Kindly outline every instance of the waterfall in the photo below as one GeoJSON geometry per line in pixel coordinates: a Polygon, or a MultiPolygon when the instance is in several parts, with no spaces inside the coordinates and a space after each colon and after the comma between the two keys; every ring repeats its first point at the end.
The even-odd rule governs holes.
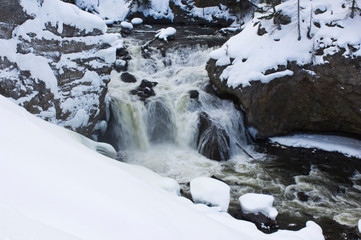
{"type": "Polygon", "coordinates": [[[122,82],[120,73],[113,71],[112,78],[109,88],[112,101],[111,107],[114,118],[113,126],[117,150],[127,150],[131,149],[145,151],[154,145],[163,143],[172,144],[180,148],[190,148],[196,150],[203,155],[211,159],[220,160],[228,160],[233,155],[239,153],[238,145],[247,145],[247,140],[242,113],[235,109],[233,101],[220,99],[209,91],[208,78],[205,68],[209,52],[213,49],[198,45],[179,48],[170,48],[166,50],[150,49],[145,57],[142,51],[139,40],[130,38],[125,40],[131,57],[129,63],[128,72],[136,78],[137,82],[122,82]]]}

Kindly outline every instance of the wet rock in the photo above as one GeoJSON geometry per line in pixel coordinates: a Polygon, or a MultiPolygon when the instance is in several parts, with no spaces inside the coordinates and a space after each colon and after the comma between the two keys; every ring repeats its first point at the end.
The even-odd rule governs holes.
{"type": "Polygon", "coordinates": [[[214,60],[210,60],[207,65],[207,70],[212,84],[217,87],[219,92],[230,94],[236,97],[246,113],[249,125],[255,127],[258,131],[257,137],[263,138],[278,135],[288,134],[297,131],[340,132],[351,134],[361,135],[361,115],[359,102],[361,102],[361,58],[343,58],[342,51],[334,55],[325,57],[328,63],[321,65],[312,65],[300,66],[294,63],[289,63],[285,68],[294,72],[294,76],[287,76],[275,79],[270,82],[265,84],[258,81],[252,81],[250,86],[242,88],[231,88],[227,87],[225,82],[219,79],[220,75],[225,67],[217,67],[214,60]]]}
{"type": "Polygon", "coordinates": [[[199,92],[196,90],[192,90],[188,92],[190,93],[189,94],[190,98],[194,99],[198,99],[199,95],[199,92]]]}
{"type": "Polygon", "coordinates": [[[133,83],[137,81],[134,75],[131,74],[127,72],[125,72],[121,74],[121,77],[120,77],[123,82],[129,83],[133,83]]]}
{"type": "Polygon", "coordinates": [[[128,62],[124,60],[116,60],[114,64],[114,69],[119,73],[123,71],[127,71],[128,67],[128,62]]]}
{"type": "Polygon", "coordinates": [[[264,214],[260,213],[256,214],[250,213],[247,214],[242,212],[242,210],[240,210],[240,214],[237,218],[252,222],[253,223],[257,226],[257,228],[263,232],[267,233],[271,233],[276,232],[279,228],[279,226],[276,220],[273,220],[265,216],[264,214]]]}
{"type": "Polygon", "coordinates": [[[156,95],[154,90],[153,87],[154,87],[159,83],[148,81],[150,80],[143,79],[141,83],[137,88],[130,91],[130,92],[132,95],[136,95],[143,101],[144,101],[148,98],[156,95]]]}
{"type": "Polygon", "coordinates": [[[299,192],[297,193],[297,197],[300,201],[304,201],[304,202],[308,201],[309,197],[305,192],[299,192]]]}
{"type": "Polygon", "coordinates": [[[122,47],[121,48],[117,48],[116,50],[116,54],[117,58],[121,58],[129,55],[129,53],[126,48],[122,47]]]}
{"type": "Polygon", "coordinates": [[[210,159],[220,161],[228,160],[230,157],[230,140],[228,135],[224,129],[219,125],[212,121],[206,113],[202,112],[199,117],[197,144],[198,152],[204,156],[210,159]]]}

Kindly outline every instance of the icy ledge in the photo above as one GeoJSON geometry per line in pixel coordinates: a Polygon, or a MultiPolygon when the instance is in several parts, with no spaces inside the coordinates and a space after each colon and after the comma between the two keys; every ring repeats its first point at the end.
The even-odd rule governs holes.
{"type": "Polygon", "coordinates": [[[361,158],[361,141],[354,139],[345,137],[337,136],[322,135],[312,134],[298,134],[292,136],[276,137],[270,138],[271,142],[278,143],[285,146],[318,149],[331,152],[338,152],[350,157],[361,158]]]}
{"type": "Polygon", "coordinates": [[[201,204],[195,205],[190,201],[177,195],[177,185],[173,180],[161,177],[147,169],[119,162],[99,154],[83,145],[66,130],[35,117],[0,95],[0,116],[4,116],[1,121],[0,128],[3,137],[0,141],[0,166],[0,239],[34,240],[45,239],[53,239],[72,240],[76,239],[91,240],[146,239],[169,240],[200,239],[217,240],[221,239],[278,240],[319,240],[324,239],[321,228],[313,222],[307,222],[306,227],[298,231],[279,231],[273,234],[267,235],[259,231],[253,223],[233,219],[229,214],[220,212],[201,204]]]}

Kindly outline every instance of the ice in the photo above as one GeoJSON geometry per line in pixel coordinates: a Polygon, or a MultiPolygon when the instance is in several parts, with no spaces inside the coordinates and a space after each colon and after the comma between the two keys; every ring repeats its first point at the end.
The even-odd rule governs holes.
{"type": "Polygon", "coordinates": [[[139,25],[143,23],[143,20],[140,18],[133,18],[131,21],[132,24],[135,25],[139,25]]]}
{"type": "Polygon", "coordinates": [[[278,211],[272,206],[274,200],[273,196],[264,194],[248,193],[239,197],[239,201],[242,208],[242,211],[247,214],[252,213],[256,215],[259,213],[265,214],[264,215],[274,221],[278,214],[278,211]]]}
{"type": "Polygon", "coordinates": [[[174,35],[175,33],[176,35],[176,29],[172,27],[167,27],[169,28],[163,28],[159,30],[158,31],[156,35],[154,36],[157,38],[167,41],[167,38],[174,35]]]}
{"type": "Polygon", "coordinates": [[[274,137],[270,138],[271,141],[278,143],[285,146],[296,147],[309,148],[313,148],[331,152],[337,152],[341,153],[345,155],[354,157],[361,158],[361,141],[354,139],[346,137],[328,135],[310,134],[297,134],[297,135],[278,137],[274,137]]]}
{"type": "Polygon", "coordinates": [[[194,179],[190,183],[190,187],[192,198],[195,203],[200,203],[209,204],[214,207],[219,207],[221,211],[226,212],[228,208],[230,200],[230,187],[225,183],[215,179],[207,177],[199,177],[194,179]]]}

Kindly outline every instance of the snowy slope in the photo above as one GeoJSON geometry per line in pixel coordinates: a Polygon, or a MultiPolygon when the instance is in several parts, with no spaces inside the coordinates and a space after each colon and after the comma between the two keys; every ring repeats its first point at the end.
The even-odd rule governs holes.
{"type": "Polygon", "coordinates": [[[350,16],[351,1],[336,0],[328,1],[321,0],[305,1],[300,1],[301,7],[300,15],[301,27],[301,39],[298,41],[297,14],[297,0],[290,0],[277,6],[276,9],[284,16],[290,17],[290,23],[284,22],[279,31],[271,15],[274,11],[271,9],[265,13],[255,13],[255,17],[245,25],[243,31],[226,42],[221,48],[214,51],[210,54],[211,58],[217,60],[217,66],[227,66],[220,77],[227,81],[227,85],[231,87],[236,87],[241,85],[244,87],[250,85],[250,81],[260,80],[261,82],[266,83],[276,78],[294,74],[292,71],[287,69],[277,69],[281,66],[287,66],[287,62],[295,62],[299,65],[312,64],[322,64],[326,63],[325,56],[334,54],[344,49],[343,57],[352,58],[361,56],[361,33],[360,29],[361,23],[361,17],[357,12],[352,20],[350,16]],[[266,70],[275,70],[274,73],[267,74],[266,70]]]}
{"type": "Polygon", "coordinates": [[[116,239],[237,239],[295,239],[314,240],[323,239],[322,232],[318,225],[312,222],[307,222],[307,227],[299,231],[282,231],[269,235],[259,232],[252,223],[236,220],[225,213],[219,213],[204,205],[193,205],[188,199],[177,197],[176,184],[169,179],[160,177],[141,167],[131,166],[105,157],[82,145],[77,137],[62,128],[43,121],[33,116],[4,97],[0,97],[0,115],[7,117],[1,119],[0,130],[2,134],[0,149],[2,156],[0,160],[0,239],[36,240],[41,239],[105,239],[109,240],[116,239]]]}

